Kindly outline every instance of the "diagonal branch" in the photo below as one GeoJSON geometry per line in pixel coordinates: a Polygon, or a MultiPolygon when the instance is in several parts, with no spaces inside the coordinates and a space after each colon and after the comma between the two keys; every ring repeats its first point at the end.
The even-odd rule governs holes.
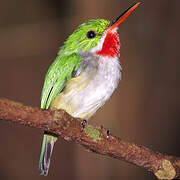
{"type": "Polygon", "coordinates": [[[28,106],[24,106],[23,104],[0,98],[0,119],[22,124],[28,126],[43,129],[59,135],[63,138],[68,141],[72,141],[81,145],[93,152],[111,157],[122,160],[146,169],[151,172],[155,174],[158,179],[173,179],[175,178],[180,179],[180,158],[164,155],[158,152],[154,152],[146,147],[127,142],[113,135],[107,136],[107,131],[102,127],[94,127],[87,124],[85,128],[83,129],[81,124],[82,120],[77,118],[77,119],[72,117],[63,110],[45,110],[28,106]]]}

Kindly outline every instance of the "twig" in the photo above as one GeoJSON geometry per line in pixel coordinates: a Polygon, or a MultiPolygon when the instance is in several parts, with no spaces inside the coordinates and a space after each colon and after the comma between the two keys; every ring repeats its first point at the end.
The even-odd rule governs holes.
{"type": "Polygon", "coordinates": [[[88,124],[83,129],[81,124],[83,120],[76,118],[78,119],[72,117],[63,110],[45,110],[28,106],[24,106],[23,104],[0,98],[0,119],[22,124],[26,126],[43,129],[59,135],[66,140],[69,141],[75,142],[83,146],[89,150],[93,152],[111,157],[122,160],[146,169],[151,172],[155,174],[158,179],[180,179],[180,158],[164,155],[158,152],[154,152],[146,147],[127,142],[117,137],[112,135],[108,135],[106,130],[102,127],[94,127],[88,124]]]}

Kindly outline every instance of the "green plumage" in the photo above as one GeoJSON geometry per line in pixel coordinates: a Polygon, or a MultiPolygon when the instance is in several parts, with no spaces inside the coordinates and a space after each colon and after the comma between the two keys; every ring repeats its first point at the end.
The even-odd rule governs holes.
{"type": "Polygon", "coordinates": [[[59,54],[64,55],[69,54],[81,52],[85,52],[96,46],[97,46],[98,43],[103,34],[104,30],[109,26],[110,22],[110,21],[103,19],[97,19],[95,20],[91,20],[87,21],[79,26],[68,38],[65,42],[64,44],[65,46],[61,48],[59,54]],[[87,38],[87,32],[91,30],[94,31],[96,33],[96,37],[91,39],[87,38]],[[62,54],[61,49],[64,49],[63,54],[62,54]]]}
{"type": "Polygon", "coordinates": [[[80,56],[75,53],[74,54],[67,56],[58,56],[51,66],[50,67],[46,75],[44,85],[42,92],[41,103],[41,108],[44,109],[48,109],[52,101],[59,92],[64,88],[66,81],[68,81],[71,77],[73,71],[78,69],[78,68],[82,62],[82,60],[80,56]]]}
{"type": "MultiPolygon", "coordinates": [[[[83,61],[83,60],[79,54],[79,52],[85,52],[89,50],[97,45],[105,30],[109,26],[110,22],[108,20],[102,19],[95,20],[91,20],[84,23],[77,28],[73,33],[73,34],[68,37],[64,44],[60,49],[57,57],[49,68],[45,78],[44,86],[43,86],[41,98],[41,109],[48,109],[51,105],[52,102],[57,95],[62,91],[65,86],[67,81],[71,79],[73,71],[78,70],[83,61]],[[88,38],[87,35],[88,31],[94,31],[96,34],[95,38],[88,38]]],[[[58,137],[45,133],[43,140],[41,154],[39,164],[39,171],[41,175],[47,175],[50,163],[50,159],[54,143],[58,137]]]]}
{"type": "MultiPolygon", "coordinates": [[[[121,67],[116,56],[119,54],[119,42],[116,31],[118,26],[138,7],[140,3],[136,3],[117,18],[116,22],[109,27],[110,21],[103,19],[89,20],[79,26],[67,39],[64,44],[60,49],[57,57],[48,70],[46,75],[41,97],[41,109],[47,109],[51,107],[61,108],[65,110],[74,117],[86,118],[87,119],[91,117],[105,102],[110,97],[117,86],[121,77],[121,67]],[[110,57],[111,62],[105,62],[106,58],[98,56],[102,49],[109,51],[116,51],[115,56],[110,57]],[[113,33],[112,42],[110,42],[107,35],[109,33],[113,33]],[[72,76],[77,78],[71,80],[72,76]],[[106,46],[108,42],[108,47],[106,46]]],[[[42,147],[39,164],[39,171],[41,175],[47,175],[48,173],[53,147],[57,137],[48,132],[44,132],[42,147]]],[[[111,54],[104,54],[108,57],[111,54]]]]}
{"type": "Polygon", "coordinates": [[[78,52],[85,52],[96,46],[101,38],[104,31],[108,26],[110,22],[108,20],[102,19],[99,19],[95,20],[90,20],[84,23],[77,28],[72,35],[70,35],[64,44],[60,49],[57,57],[53,63],[48,70],[48,71],[45,77],[44,87],[43,87],[41,99],[41,108],[44,109],[48,109],[51,103],[58,93],[62,92],[61,91],[64,87],[66,82],[71,78],[73,70],[77,70],[82,62],[82,58],[78,55],[78,52]],[[96,37],[92,39],[87,38],[87,33],[90,29],[96,32],[96,37]]]}

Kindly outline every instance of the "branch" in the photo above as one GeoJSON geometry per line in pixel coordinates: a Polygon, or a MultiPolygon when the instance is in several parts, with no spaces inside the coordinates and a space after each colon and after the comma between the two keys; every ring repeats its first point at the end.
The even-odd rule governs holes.
{"type": "Polygon", "coordinates": [[[83,146],[87,149],[93,152],[111,157],[122,160],[146,169],[152,172],[159,179],[180,179],[180,158],[172,156],[168,156],[151,150],[145,147],[124,141],[119,138],[115,136],[111,135],[107,138],[107,131],[102,127],[94,127],[88,124],[87,124],[85,128],[83,129],[81,124],[82,120],[78,118],[74,118],[62,110],[45,110],[28,106],[24,106],[23,104],[0,98],[0,119],[22,124],[28,126],[38,128],[49,131],[58,135],[65,139],[65,140],[74,142],[83,146]]]}

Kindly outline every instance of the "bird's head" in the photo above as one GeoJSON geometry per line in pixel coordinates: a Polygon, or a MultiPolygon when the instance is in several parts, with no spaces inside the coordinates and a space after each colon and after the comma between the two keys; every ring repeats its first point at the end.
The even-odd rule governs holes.
{"type": "Polygon", "coordinates": [[[110,21],[103,19],[90,20],[85,22],[78,27],[67,39],[64,44],[63,49],[64,49],[66,53],[68,53],[89,52],[87,51],[94,53],[98,55],[106,56],[110,56],[114,57],[119,55],[119,50],[120,46],[119,37],[117,31],[118,28],[121,23],[138,7],[140,3],[136,3],[136,4],[127,9],[123,14],[118,17],[114,23],[110,23],[110,21]]]}

